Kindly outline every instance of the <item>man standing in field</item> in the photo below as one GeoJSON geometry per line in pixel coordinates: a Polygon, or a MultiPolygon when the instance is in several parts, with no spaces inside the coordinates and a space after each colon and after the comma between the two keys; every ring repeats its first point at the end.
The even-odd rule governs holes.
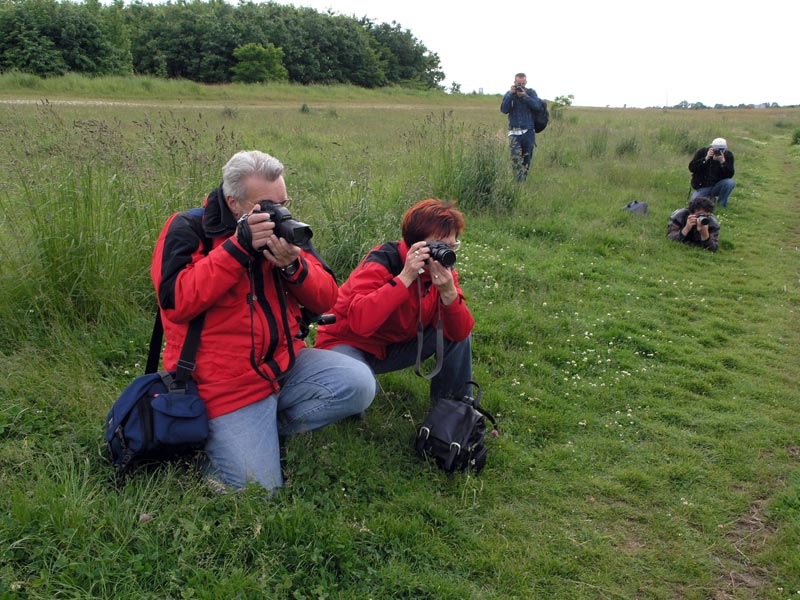
{"type": "Polygon", "coordinates": [[[508,116],[508,133],[512,161],[517,181],[521,182],[526,180],[531,161],[533,156],[535,145],[534,114],[544,108],[534,89],[526,88],[527,80],[525,73],[516,73],[514,82],[509,91],[505,93],[501,103],[500,111],[508,116]]]}
{"type": "Polygon", "coordinates": [[[731,193],[736,185],[733,179],[734,173],[734,155],[727,147],[727,141],[723,138],[715,138],[711,145],[698,150],[689,164],[689,169],[692,174],[691,187],[695,190],[690,199],[700,196],[717,197],[716,205],[726,207],[731,193]]]}

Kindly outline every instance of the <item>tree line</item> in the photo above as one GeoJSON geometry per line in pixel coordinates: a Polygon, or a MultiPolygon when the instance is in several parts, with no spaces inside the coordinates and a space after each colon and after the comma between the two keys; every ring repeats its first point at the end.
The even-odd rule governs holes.
{"type": "MultiPolygon", "coordinates": [[[[782,108],[777,102],[765,102],[760,104],[745,103],[741,103],[737,105],[725,105],[720,103],[714,104],[713,109],[731,109],[735,108],[742,109],[765,108],[782,108]]],[[[691,103],[685,100],[671,107],[675,109],[685,109],[700,110],[712,108],[700,102],[695,102],[691,103]]]]}
{"type": "Polygon", "coordinates": [[[182,78],[203,83],[256,82],[281,80],[305,84],[329,84],[346,83],[371,88],[392,85],[436,89],[444,78],[438,55],[429,51],[411,32],[395,22],[379,24],[365,17],[358,18],[273,3],[240,2],[236,7],[219,0],[181,0],[148,6],[138,1],[127,6],[120,0],[106,6],[95,0],[78,3],[54,0],[0,0],[0,72],[19,71],[47,77],[73,72],[94,75],[148,75],[167,78],[182,78]]]}

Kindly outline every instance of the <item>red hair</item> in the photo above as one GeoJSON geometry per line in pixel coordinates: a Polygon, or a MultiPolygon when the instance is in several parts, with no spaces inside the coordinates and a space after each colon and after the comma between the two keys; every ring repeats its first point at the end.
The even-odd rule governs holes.
{"type": "Polygon", "coordinates": [[[454,232],[457,239],[465,229],[465,222],[463,214],[455,208],[455,201],[445,201],[432,198],[420,201],[405,212],[402,224],[402,238],[409,247],[416,242],[424,240],[432,236],[444,238],[454,232]]]}

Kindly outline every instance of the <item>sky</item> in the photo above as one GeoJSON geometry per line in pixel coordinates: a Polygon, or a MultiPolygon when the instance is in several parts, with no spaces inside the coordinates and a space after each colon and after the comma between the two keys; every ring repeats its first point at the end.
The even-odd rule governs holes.
{"type": "Polygon", "coordinates": [[[480,0],[277,0],[281,3],[360,18],[365,16],[378,23],[398,23],[430,51],[438,55],[448,90],[455,81],[463,92],[503,93],[509,89],[517,72],[526,72],[529,86],[545,100],[572,94],[574,106],[649,107],[701,102],[707,106],[772,103],[783,106],[800,104],[800,83],[797,60],[800,55],[797,0],[571,0],[522,0],[497,4],[480,0]]]}

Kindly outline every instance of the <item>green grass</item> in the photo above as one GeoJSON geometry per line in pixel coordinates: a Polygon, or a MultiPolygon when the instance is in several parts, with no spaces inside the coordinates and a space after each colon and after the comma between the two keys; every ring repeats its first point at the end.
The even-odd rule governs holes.
{"type": "Polygon", "coordinates": [[[23,98],[27,104],[0,103],[0,186],[0,587],[0,598],[247,598],[790,599],[800,593],[800,360],[798,248],[800,241],[800,146],[790,144],[800,118],[798,109],[696,111],[568,108],[539,138],[530,180],[517,187],[511,174],[498,98],[339,88],[236,86],[208,88],[185,82],[69,78],[43,81],[2,75],[2,99],[23,98]],[[219,181],[222,163],[240,148],[260,148],[284,160],[294,216],[313,225],[317,246],[343,280],[370,246],[399,236],[399,219],[411,203],[429,196],[458,199],[469,221],[456,267],[474,314],[475,375],[485,391],[484,403],[501,421],[483,474],[448,478],[413,455],[412,438],[427,405],[425,383],[409,371],[387,375],[367,418],[287,440],[284,461],[287,486],[271,499],[255,486],[239,494],[217,494],[183,464],[139,474],[122,489],[112,487],[102,445],[103,419],[120,389],[143,370],[154,304],[148,266],[154,240],[169,213],[196,205],[219,181]],[[721,218],[720,250],[713,254],[666,240],[667,216],[686,202],[690,154],[721,134],[736,154],[738,186],[721,218]],[[650,203],[646,219],[620,210],[633,199],[650,203]]]}

